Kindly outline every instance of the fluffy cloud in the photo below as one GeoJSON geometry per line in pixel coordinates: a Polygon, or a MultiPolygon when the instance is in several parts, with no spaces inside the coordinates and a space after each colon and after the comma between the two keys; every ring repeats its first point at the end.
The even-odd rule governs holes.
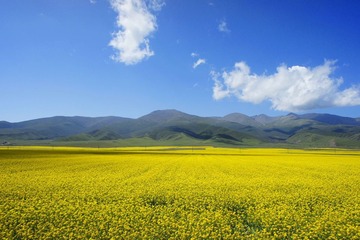
{"type": "Polygon", "coordinates": [[[193,67],[194,69],[198,67],[199,65],[207,63],[206,62],[206,60],[205,59],[201,59],[201,58],[197,60],[193,65],[193,67]]]}
{"type": "Polygon", "coordinates": [[[155,0],[111,0],[111,6],[118,14],[116,23],[120,30],[114,33],[113,32],[113,37],[109,44],[112,47],[116,50],[116,54],[112,56],[113,60],[129,65],[136,64],[144,59],[154,55],[154,52],[150,49],[148,37],[157,29],[156,18],[152,11],[159,11],[164,4],[163,1],[155,0]]]}
{"type": "Polygon", "coordinates": [[[230,31],[227,26],[227,24],[225,20],[223,20],[219,23],[218,28],[218,30],[221,32],[229,33],[230,31]]]}
{"type": "Polygon", "coordinates": [[[236,63],[232,71],[223,73],[211,72],[211,75],[214,81],[213,92],[213,99],[218,100],[227,97],[234,96],[240,100],[256,104],[266,101],[271,101],[273,109],[285,111],[298,111],[329,107],[342,106],[351,106],[360,105],[360,88],[355,86],[342,90],[338,89],[343,81],[341,78],[336,79],[331,76],[334,70],[334,61],[325,61],[324,64],[311,68],[300,66],[296,66],[288,67],[284,65],[279,66],[273,75],[259,75],[251,73],[250,68],[245,62],[240,62],[236,63]]]}

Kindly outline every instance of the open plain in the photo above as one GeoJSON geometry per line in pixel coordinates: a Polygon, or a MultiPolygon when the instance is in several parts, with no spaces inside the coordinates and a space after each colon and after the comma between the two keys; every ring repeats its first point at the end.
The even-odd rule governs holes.
{"type": "Polygon", "coordinates": [[[305,150],[283,149],[254,149],[195,147],[145,147],[97,149],[93,148],[35,147],[2,147],[0,151],[0,239],[195,239],[360,239],[360,152],[341,149],[313,149],[305,150]]]}

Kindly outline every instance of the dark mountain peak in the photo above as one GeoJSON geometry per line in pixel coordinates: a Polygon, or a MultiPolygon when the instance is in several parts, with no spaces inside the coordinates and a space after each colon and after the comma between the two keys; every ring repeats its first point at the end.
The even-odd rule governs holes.
{"type": "Polygon", "coordinates": [[[273,122],[278,118],[276,117],[271,117],[267,115],[263,114],[259,114],[261,115],[256,115],[252,117],[254,120],[262,124],[267,124],[273,122]]]}
{"type": "Polygon", "coordinates": [[[186,113],[173,109],[170,109],[166,110],[157,110],[150,113],[139,118],[137,119],[148,121],[160,123],[163,122],[167,122],[172,120],[183,119],[189,119],[198,118],[198,117],[194,115],[190,115],[186,113]]]}
{"type": "Polygon", "coordinates": [[[286,116],[290,117],[294,117],[298,118],[299,116],[296,114],[291,112],[286,115],[286,116]]]}
{"type": "Polygon", "coordinates": [[[5,121],[0,121],[0,128],[11,128],[12,126],[13,125],[9,122],[5,121]]]}
{"type": "Polygon", "coordinates": [[[258,122],[254,119],[244,114],[240,113],[232,113],[223,117],[222,119],[231,122],[233,122],[248,126],[258,126],[262,125],[262,124],[258,122]]]}
{"type": "Polygon", "coordinates": [[[224,119],[226,117],[239,117],[250,118],[250,117],[244,114],[240,113],[236,113],[238,112],[234,113],[231,113],[225,116],[224,115],[224,119]]]}
{"type": "Polygon", "coordinates": [[[360,125],[360,122],[356,120],[358,119],[348,117],[344,117],[330,114],[322,114],[314,113],[311,113],[307,114],[301,115],[301,118],[314,120],[319,122],[328,124],[333,125],[337,125],[341,124],[346,125],[360,125]]]}
{"type": "Polygon", "coordinates": [[[298,115],[294,113],[290,113],[285,116],[280,117],[279,120],[295,120],[299,119],[299,115],[298,115]]]}

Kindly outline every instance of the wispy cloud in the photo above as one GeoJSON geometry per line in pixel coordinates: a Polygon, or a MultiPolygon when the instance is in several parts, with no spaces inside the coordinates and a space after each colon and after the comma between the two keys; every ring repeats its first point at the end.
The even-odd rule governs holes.
{"type": "Polygon", "coordinates": [[[216,72],[210,72],[214,81],[213,92],[213,97],[216,101],[226,97],[236,96],[239,100],[257,104],[267,100],[272,103],[272,108],[276,110],[289,111],[298,111],[329,107],[348,106],[360,105],[360,87],[355,86],[342,90],[338,89],[343,82],[343,78],[334,78],[331,76],[335,68],[335,61],[325,61],[324,64],[312,68],[301,66],[295,66],[289,67],[282,65],[277,68],[277,72],[272,75],[259,75],[251,73],[250,68],[245,62],[240,62],[236,63],[232,71],[220,73],[216,72]]]}
{"type": "MultiPolygon", "coordinates": [[[[199,65],[204,64],[206,63],[206,59],[202,58],[199,58],[195,63],[194,61],[193,67],[194,69],[198,67],[199,65]]],[[[198,58],[200,55],[198,53],[194,52],[192,52],[191,55],[191,57],[196,58],[198,58]]]]}
{"type": "Polygon", "coordinates": [[[192,53],[191,54],[192,57],[196,57],[200,55],[199,54],[194,52],[192,53]]]}
{"type": "Polygon", "coordinates": [[[218,29],[220,32],[229,33],[230,33],[230,31],[228,27],[227,28],[227,24],[225,20],[223,20],[219,23],[218,28],[218,29]]]}
{"type": "Polygon", "coordinates": [[[91,4],[96,4],[97,1],[95,0],[89,0],[91,4]]]}
{"type": "Polygon", "coordinates": [[[164,2],[159,0],[111,0],[111,5],[114,11],[118,14],[116,23],[119,28],[117,32],[113,33],[113,37],[109,44],[110,46],[114,48],[116,52],[112,57],[113,60],[129,65],[136,64],[144,59],[154,55],[154,52],[150,49],[149,40],[148,38],[157,28],[156,18],[153,11],[159,11],[164,4],[164,2]]]}
{"type": "Polygon", "coordinates": [[[207,63],[206,62],[206,60],[201,58],[197,60],[193,65],[193,67],[194,69],[198,67],[199,65],[207,63]]]}
{"type": "Polygon", "coordinates": [[[147,1],[149,8],[155,11],[160,11],[165,4],[164,0],[147,0],[147,1]]]}

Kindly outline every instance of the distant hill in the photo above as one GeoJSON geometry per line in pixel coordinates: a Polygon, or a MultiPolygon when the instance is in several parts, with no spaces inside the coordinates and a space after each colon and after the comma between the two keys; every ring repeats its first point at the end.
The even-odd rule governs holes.
{"type": "Polygon", "coordinates": [[[119,117],[99,117],[95,118],[85,117],[71,117],[55,116],[57,117],[44,118],[14,123],[0,124],[0,138],[7,138],[11,139],[15,137],[17,139],[53,139],[61,137],[65,137],[81,133],[95,130],[100,129],[115,123],[125,122],[128,119],[119,117]]]}
{"type": "Polygon", "coordinates": [[[191,122],[195,120],[200,119],[200,117],[188,114],[175,110],[171,109],[173,110],[160,110],[154,111],[146,115],[139,118],[137,119],[139,120],[152,122],[156,122],[158,124],[162,124],[168,122],[174,121],[179,122],[191,122]]]}
{"type": "Polygon", "coordinates": [[[248,126],[259,127],[263,126],[265,123],[261,121],[258,120],[260,119],[253,118],[243,114],[239,113],[234,113],[226,115],[222,119],[224,120],[237,123],[248,126]]]}
{"type": "Polygon", "coordinates": [[[343,117],[335,115],[327,114],[318,114],[314,113],[312,114],[307,114],[301,115],[301,118],[305,119],[309,119],[324,123],[332,125],[337,125],[341,124],[346,125],[360,125],[360,124],[359,120],[355,118],[343,117]]]}
{"type": "Polygon", "coordinates": [[[187,145],[194,145],[263,146],[312,147],[343,147],[360,148],[360,118],[352,118],[326,114],[307,114],[299,115],[292,113],[284,116],[272,117],[265,115],[249,116],[239,113],[232,113],[222,117],[201,117],[174,110],[158,110],[136,119],[119,117],[69,117],[59,116],[14,123],[0,121],[0,142],[24,144],[49,144],[72,145],[76,143],[86,145],[91,142],[110,142],[114,145],[128,142],[160,144],[187,145]]]}

